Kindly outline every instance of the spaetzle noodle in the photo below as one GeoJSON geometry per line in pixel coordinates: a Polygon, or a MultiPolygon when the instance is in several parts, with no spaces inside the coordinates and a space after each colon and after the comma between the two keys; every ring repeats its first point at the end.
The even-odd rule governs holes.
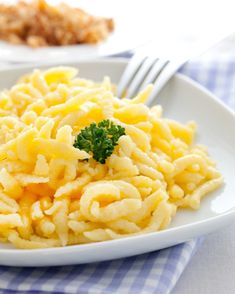
{"type": "Polygon", "coordinates": [[[105,77],[102,83],[97,83],[77,77],[77,69],[68,67],[58,67],[43,71],[36,70],[20,79],[11,89],[0,92],[0,240],[11,242],[16,248],[29,249],[44,248],[104,241],[163,230],[170,224],[177,210],[184,208],[199,209],[202,197],[221,186],[223,179],[203,146],[194,144],[196,125],[193,121],[184,124],[162,117],[162,107],[158,105],[149,108],[144,104],[153,87],[150,85],[133,99],[117,98],[109,78],[105,77]],[[74,147],[74,141],[80,131],[94,122],[98,123],[107,118],[125,129],[125,134],[120,137],[111,156],[102,164],[96,161],[85,151],[74,147]]]}

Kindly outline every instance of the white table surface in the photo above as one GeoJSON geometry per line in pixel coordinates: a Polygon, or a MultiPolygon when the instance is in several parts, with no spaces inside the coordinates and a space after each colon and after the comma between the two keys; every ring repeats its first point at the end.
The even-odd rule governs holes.
{"type": "Polygon", "coordinates": [[[235,223],[227,228],[207,236],[205,238],[203,243],[191,260],[171,294],[217,294],[235,294],[235,223]]]}

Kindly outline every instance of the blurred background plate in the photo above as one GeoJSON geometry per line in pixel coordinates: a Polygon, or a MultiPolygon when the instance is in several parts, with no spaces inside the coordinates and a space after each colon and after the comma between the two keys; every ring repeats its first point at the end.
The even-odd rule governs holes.
{"type": "MultiPolygon", "coordinates": [[[[149,42],[153,40],[156,54],[162,55],[162,52],[173,50],[179,43],[182,48],[185,47],[194,49],[198,46],[202,46],[205,42],[209,44],[224,38],[234,31],[234,21],[232,5],[232,1],[227,0],[219,1],[204,1],[200,0],[196,1],[180,0],[176,1],[164,0],[141,0],[137,1],[117,0],[66,0],[65,3],[85,9],[89,13],[96,15],[109,17],[114,19],[115,23],[115,30],[106,41],[96,45],[79,45],[55,47],[48,47],[33,49],[26,46],[15,45],[11,45],[5,42],[0,42],[0,62],[45,62],[49,61],[54,62],[62,62],[113,55],[123,52],[129,51],[149,42]]],[[[48,2],[55,4],[62,1],[56,0],[49,0],[48,2]]],[[[1,3],[11,3],[15,1],[0,0],[1,3]]]]}
{"type": "MultiPolygon", "coordinates": [[[[133,49],[145,43],[151,39],[151,34],[148,28],[150,25],[149,21],[144,19],[139,13],[143,8],[145,6],[143,1],[136,3],[131,1],[126,3],[119,1],[99,0],[95,1],[89,0],[82,1],[76,0],[69,0],[64,2],[72,6],[82,8],[87,12],[97,16],[105,16],[114,19],[115,24],[115,28],[114,32],[110,34],[107,40],[96,45],[88,45],[84,44],[65,46],[54,46],[34,49],[23,45],[14,45],[4,42],[0,42],[0,61],[27,62],[66,61],[73,60],[78,60],[86,58],[98,57],[116,54],[133,49]]],[[[146,11],[147,15],[150,11],[152,6],[147,6],[146,11]]],[[[13,3],[17,1],[0,1],[0,3],[13,3]]],[[[48,2],[53,4],[57,4],[62,1],[49,1],[48,2]]]]}

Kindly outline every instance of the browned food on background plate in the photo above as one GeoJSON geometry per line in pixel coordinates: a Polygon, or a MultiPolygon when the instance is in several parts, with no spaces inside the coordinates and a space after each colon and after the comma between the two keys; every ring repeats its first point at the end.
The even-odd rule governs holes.
{"type": "Polygon", "coordinates": [[[109,33],[113,31],[114,27],[113,19],[98,17],[91,15],[79,8],[73,8],[63,3],[57,6],[51,6],[44,0],[37,0],[27,3],[28,2],[21,1],[14,5],[8,5],[0,4],[0,39],[7,41],[14,44],[26,44],[32,47],[51,46],[57,46],[77,44],[82,44],[86,43],[91,44],[97,43],[104,40],[108,37],[109,33]]]}

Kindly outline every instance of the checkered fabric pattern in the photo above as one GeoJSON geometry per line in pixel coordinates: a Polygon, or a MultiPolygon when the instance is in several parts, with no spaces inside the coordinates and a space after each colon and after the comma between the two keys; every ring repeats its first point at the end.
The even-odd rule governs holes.
{"type": "MultiPolygon", "coordinates": [[[[170,293],[177,281],[199,245],[202,239],[197,239],[169,248],[155,252],[129,258],[112,261],[83,265],[61,267],[39,268],[26,268],[0,267],[0,293],[4,294],[20,292],[21,293],[47,293],[110,294],[117,293],[150,294],[154,293],[159,294],[165,294],[170,293]]],[[[235,109],[235,59],[220,59],[216,57],[208,60],[202,58],[189,63],[179,71],[197,81],[213,92],[226,104],[235,109]]]]}

